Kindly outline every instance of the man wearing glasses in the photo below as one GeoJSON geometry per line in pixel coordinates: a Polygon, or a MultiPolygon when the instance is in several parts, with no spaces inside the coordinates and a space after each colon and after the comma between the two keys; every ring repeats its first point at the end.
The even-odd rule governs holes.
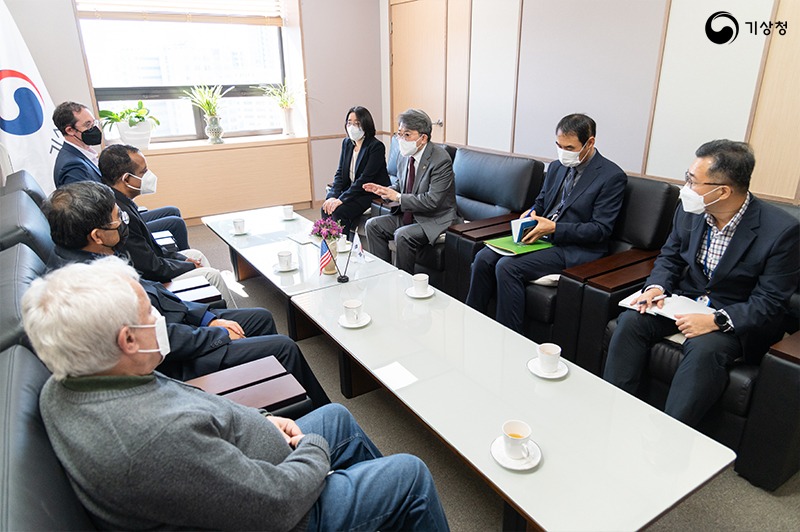
{"type": "MultiPolygon", "coordinates": [[[[57,188],[70,183],[85,181],[101,182],[98,152],[93,148],[100,145],[103,139],[100,125],[86,105],[68,101],[58,105],[53,114],[53,122],[63,136],[64,142],[56,159],[54,167],[54,183],[57,188]]],[[[183,250],[189,248],[187,228],[178,208],[173,206],[167,206],[149,210],[142,213],[142,217],[151,232],[168,231],[172,234],[178,247],[183,250]]]]}
{"type": "Polygon", "coordinates": [[[724,391],[728,379],[727,369],[738,357],[761,357],[783,334],[783,320],[791,295],[797,291],[800,266],[800,226],[797,220],[781,209],[759,200],[749,192],[750,176],[756,162],[749,144],[727,140],[715,140],[701,145],[686,175],[686,183],[681,192],[681,205],[675,213],[672,231],[656,262],[642,294],[632,301],[639,311],[628,310],[621,315],[610,345],[603,378],[634,395],[637,391],[650,347],[664,337],[680,332],[687,338],[683,345],[684,356],[674,376],[665,405],[665,413],[695,427],[724,391]],[[645,313],[652,306],[664,307],[663,295],[681,295],[697,300],[715,310],[711,315],[701,313],[677,315],[677,321],[645,313]]]}
{"type": "Polygon", "coordinates": [[[399,130],[397,134],[401,156],[398,160],[398,181],[396,185],[388,187],[372,183],[363,184],[364,189],[400,205],[392,214],[370,218],[365,226],[370,252],[387,262],[391,262],[391,253],[388,246],[389,240],[394,240],[396,247],[396,267],[413,275],[417,251],[425,245],[433,244],[446,229],[457,220],[454,177],[451,158],[443,148],[430,142],[432,124],[428,115],[420,109],[409,109],[398,116],[399,130]]]}

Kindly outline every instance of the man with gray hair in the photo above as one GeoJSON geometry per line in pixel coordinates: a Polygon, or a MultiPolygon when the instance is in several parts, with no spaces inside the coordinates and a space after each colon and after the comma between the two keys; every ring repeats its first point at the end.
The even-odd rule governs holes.
{"type": "Polygon", "coordinates": [[[23,323],[35,351],[53,373],[40,392],[40,411],[51,444],[81,502],[102,529],[373,530],[449,530],[430,472],[421,460],[408,454],[384,457],[342,405],[327,405],[295,421],[246,407],[164,376],[154,370],[170,350],[163,317],[158,316],[137,280],[136,272],[114,256],[87,263],[70,264],[34,281],[22,299],[23,323]]]}
{"type": "Polygon", "coordinates": [[[365,226],[370,252],[387,262],[392,262],[388,242],[393,239],[396,247],[396,259],[395,266],[413,275],[417,251],[426,245],[432,245],[441,234],[457,220],[454,177],[451,158],[444,149],[430,141],[432,126],[429,116],[421,109],[409,109],[398,116],[399,129],[397,134],[401,156],[398,160],[398,183],[390,187],[369,183],[362,188],[399,204],[392,214],[371,218],[365,226]]]}

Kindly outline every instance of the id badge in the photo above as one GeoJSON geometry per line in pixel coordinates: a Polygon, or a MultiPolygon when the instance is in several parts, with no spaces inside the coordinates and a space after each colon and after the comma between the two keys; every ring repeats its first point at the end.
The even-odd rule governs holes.
{"type": "Polygon", "coordinates": [[[710,306],[710,300],[708,296],[704,294],[700,296],[695,300],[706,306],[710,306]]]}

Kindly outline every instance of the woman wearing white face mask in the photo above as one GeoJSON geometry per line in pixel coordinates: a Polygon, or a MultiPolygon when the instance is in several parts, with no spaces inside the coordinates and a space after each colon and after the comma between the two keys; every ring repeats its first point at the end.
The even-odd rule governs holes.
{"type": "Polygon", "coordinates": [[[331,189],[322,207],[322,216],[333,218],[341,223],[348,238],[352,240],[352,233],[356,230],[360,217],[377,196],[364,190],[361,186],[366,183],[376,183],[386,186],[390,184],[386,166],[384,144],[375,137],[375,128],[372,116],[365,107],[356,106],[347,111],[345,126],[347,136],[342,143],[339,163],[331,189]]]}

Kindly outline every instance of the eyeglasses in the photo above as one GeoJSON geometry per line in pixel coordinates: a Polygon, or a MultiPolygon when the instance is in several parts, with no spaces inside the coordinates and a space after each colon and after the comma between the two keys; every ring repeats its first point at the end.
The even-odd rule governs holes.
{"type": "Polygon", "coordinates": [[[352,121],[348,120],[346,123],[347,126],[350,126],[361,127],[361,123],[357,121],[352,121]]]}
{"type": "MultiPolygon", "coordinates": [[[[114,227],[106,226],[100,227],[100,229],[107,230],[116,230],[122,225],[128,225],[129,221],[129,216],[127,212],[119,209],[118,216],[119,214],[119,220],[114,227]]],[[[112,222],[113,225],[116,222],[112,222]]]]}
{"type": "Polygon", "coordinates": [[[707,185],[722,186],[726,185],[725,183],[705,182],[696,182],[692,181],[690,174],[687,170],[685,173],[685,183],[691,187],[689,188],[694,188],[694,186],[699,185],[707,185]]]}
{"type": "Polygon", "coordinates": [[[421,135],[419,132],[411,130],[400,130],[393,135],[399,139],[407,140],[408,141],[413,140],[417,140],[410,137],[416,133],[418,139],[421,135]]]}
{"type": "Polygon", "coordinates": [[[93,127],[98,126],[99,128],[100,123],[98,119],[93,120],[95,121],[89,122],[85,122],[81,124],[80,125],[80,126],[86,128],[83,130],[79,130],[78,128],[78,123],[72,124],[73,129],[75,129],[81,133],[93,128],[93,127]]]}

